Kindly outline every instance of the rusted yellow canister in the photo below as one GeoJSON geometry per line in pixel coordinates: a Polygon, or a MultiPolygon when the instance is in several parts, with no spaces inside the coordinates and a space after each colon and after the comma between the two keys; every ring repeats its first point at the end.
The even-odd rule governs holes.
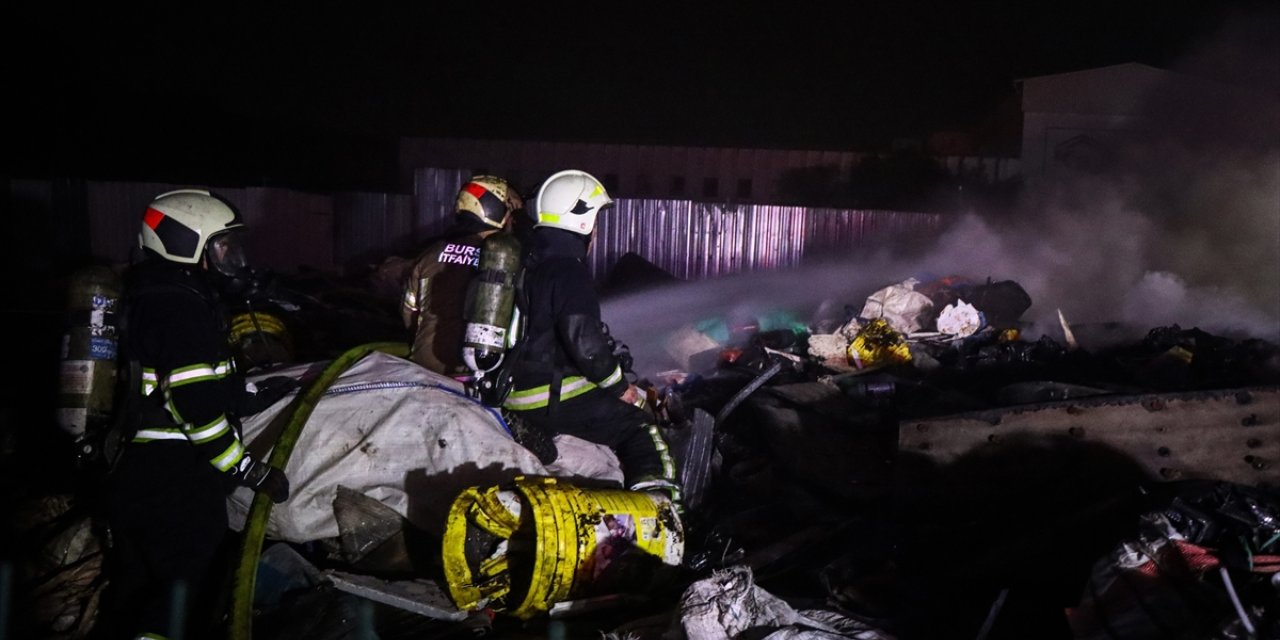
{"type": "Polygon", "coordinates": [[[848,361],[859,369],[910,362],[912,358],[909,348],[903,336],[896,331],[882,317],[871,321],[861,329],[847,349],[848,361]]]}
{"type": "Polygon", "coordinates": [[[556,603],[574,599],[644,589],[666,568],[678,567],[683,559],[684,541],[683,527],[669,499],[663,494],[610,489],[581,488],[549,477],[521,477],[510,485],[467,489],[454,501],[449,514],[444,538],[443,563],[450,593],[459,609],[474,610],[485,607],[526,619],[548,612],[556,603]]]}

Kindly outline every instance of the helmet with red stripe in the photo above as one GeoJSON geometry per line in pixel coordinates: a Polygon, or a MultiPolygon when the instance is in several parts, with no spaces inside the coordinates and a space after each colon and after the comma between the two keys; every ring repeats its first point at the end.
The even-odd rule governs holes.
{"type": "Polygon", "coordinates": [[[198,264],[207,253],[209,267],[232,276],[246,265],[242,236],[244,223],[237,210],[226,201],[204,190],[184,189],[161,194],[152,201],[145,212],[139,236],[139,245],[167,260],[184,264],[198,264]]]}
{"type": "Polygon", "coordinates": [[[504,228],[512,213],[523,208],[523,201],[518,192],[504,179],[489,175],[482,175],[474,177],[459,190],[455,207],[457,215],[473,215],[488,226],[498,229],[504,228]]]}

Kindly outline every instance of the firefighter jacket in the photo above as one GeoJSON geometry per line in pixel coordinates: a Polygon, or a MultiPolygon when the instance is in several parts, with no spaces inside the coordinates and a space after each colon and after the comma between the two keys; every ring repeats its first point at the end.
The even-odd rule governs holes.
{"type": "Polygon", "coordinates": [[[521,297],[527,324],[516,359],[512,364],[512,390],[503,404],[508,409],[518,411],[542,409],[598,388],[612,396],[621,396],[629,386],[605,326],[601,320],[599,300],[585,260],[588,247],[586,237],[552,227],[535,229],[526,258],[521,297]]]}
{"type": "Polygon", "coordinates": [[[235,373],[229,345],[226,313],[202,271],[160,259],[152,258],[133,266],[126,275],[125,287],[126,315],[123,355],[141,366],[140,392],[144,397],[132,418],[134,445],[165,441],[187,442],[218,471],[237,478],[251,462],[234,423],[234,408],[245,392],[242,379],[235,373]]]}
{"type": "Polygon", "coordinates": [[[430,244],[419,256],[404,284],[400,317],[412,332],[410,359],[429,370],[452,377],[468,375],[472,373],[463,360],[462,353],[465,324],[464,311],[465,299],[471,279],[478,267],[484,231],[492,231],[491,227],[464,222],[454,227],[445,237],[430,244]]]}

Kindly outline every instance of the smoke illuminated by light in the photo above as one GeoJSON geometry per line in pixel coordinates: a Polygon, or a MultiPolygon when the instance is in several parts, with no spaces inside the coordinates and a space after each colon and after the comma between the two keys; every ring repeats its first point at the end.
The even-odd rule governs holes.
{"type": "MultiPolygon", "coordinates": [[[[855,255],[839,263],[783,272],[749,274],[675,286],[605,302],[602,315],[617,337],[631,347],[642,377],[674,366],[661,347],[669,334],[684,325],[709,318],[786,309],[809,321],[822,306],[860,310],[868,293],[913,276],[922,281],[955,274],[978,280],[1014,280],[1028,292],[1034,304],[1023,317],[1029,339],[1044,333],[1061,340],[1058,310],[1073,324],[1118,323],[1132,327],[1137,338],[1151,328],[1176,324],[1231,337],[1255,337],[1280,342],[1280,106],[1280,69],[1263,63],[1280,59],[1275,42],[1259,37],[1245,20],[1220,39],[1204,44],[1205,56],[1189,56],[1181,67],[1203,74],[1232,66],[1204,62],[1227,51],[1233,61],[1252,46],[1259,67],[1278,72],[1268,78],[1248,77],[1245,102],[1225,100],[1218,94],[1200,102],[1170,104],[1156,100],[1147,111],[1151,129],[1118,150],[1117,163],[1104,175],[1075,175],[1068,179],[1031,184],[1015,215],[986,215],[979,211],[955,218],[933,247],[911,259],[887,245],[873,255],[855,255]]],[[[1242,78],[1217,75],[1210,79],[1239,82],[1242,78]]]]}

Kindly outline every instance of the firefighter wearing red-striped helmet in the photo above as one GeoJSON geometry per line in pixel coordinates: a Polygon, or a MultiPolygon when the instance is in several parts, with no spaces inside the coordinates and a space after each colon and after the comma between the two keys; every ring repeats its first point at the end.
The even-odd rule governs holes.
{"type": "Polygon", "coordinates": [[[204,190],[186,189],[165,193],[155,198],[146,211],[139,236],[139,245],[159,257],[172,262],[187,265],[203,265],[220,274],[230,277],[236,277],[248,266],[244,244],[245,226],[239,212],[226,201],[204,190]]]}
{"type": "Polygon", "coordinates": [[[227,531],[226,494],[240,485],[264,493],[277,503],[288,499],[289,483],[284,473],[249,454],[239,432],[239,419],[275,404],[297,384],[288,378],[273,379],[274,392],[245,384],[232,357],[219,281],[236,279],[247,269],[241,216],[231,204],[205,190],[186,189],[160,194],[145,210],[138,240],[145,258],[131,265],[125,275],[121,355],[133,375],[123,418],[128,432],[107,489],[107,508],[113,541],[110,590],[104,597],[103,618],[109,636],[178,635],[192,630],[170,628],[171,620],[202,621],[195,597],[187,601],[192,610],[176,614],[169,601],[177,584],[197,593],[205,584],[227,531]]]}
{"type": "Polygon", "coordinates": [[[491,175],[477,175],[467,181],[457,192],[454,222],[443,235],[431,241],[420,251],[402,285],[401,320],[413,335],[410,345],[410,359],[424,367],[437,373],[463,380],[469,380],[473,372],[463,358],[464,335],[467,322],[464,313],[466,297],[472,278],[480,264],[481,249],[489,235],[509,231],[516,214],[523,209],[523,200],[517,190],[505,179],[491,175]]]}
{"type": "Polygon", "coordinates": [[[496,229],[503,229],[510,223],[511,217],[514,213],[523,209],[523,200],[517,191],[505,179],[490,175],[480,175],[472,178],[459,190],[454,209],[459,216],[471,216],[487,226],[496,229]]]}

